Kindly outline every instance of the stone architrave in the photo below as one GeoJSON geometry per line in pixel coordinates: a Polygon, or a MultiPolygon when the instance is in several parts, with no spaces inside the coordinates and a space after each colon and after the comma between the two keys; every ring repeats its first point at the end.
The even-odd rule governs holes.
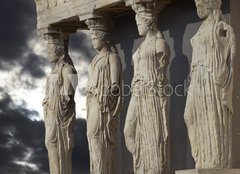
{"type": "Polygon", "coordinates": [[[140,37],[141,36],[146,36],[145,39],[141,45],[133,55],[134,71],[134,76],[132,80],[132,95],[129,106],[126,119],[124,130],[125,139],[127,147],[133,156],[134,174],[169,174],[169,133],[168,98],[164,90],[168,82],[166,75],[167,68],[169,64],[170,54],[169,46],[164,39],[162,33],[157,28],[157,15],[163,9],[164,5],[158,1],[154,2],[138,3],[132,5],[133,10],[136,12],[136,21],[140,37]]]}
{"type": "Polygon", "coordinates": [[[90,174],[113,174],[113,170],[114,150],[117,143],[118,121],[118,116],[122,107],[122,69],[121,62],[114,44],[111,42],[110,35],[108,28],[108,21],[103,18],[88,19],[86,22],[91,32],[92,43],[94,47],[98,52],[91,62],[88,70],[89,74],[87,88],[87,136],[89,144],[90,158],[90,174]]]}
{"type": "Polygon", "coordinates": [[[71,0],[35,0],[37,9],[37,12],[41,12],[50,8],[55,7],[59,4],[62,4],[67,2],[71,0]]]}
{"type": "Polygon", "coordinates": [[[35,0],[37,12],[39,13],[43,11],[44,10],[48,9],[48,0],[35,0]]]}
{"type": "Polygon", "coordinates": [[[49,8],[57,6],[58,4],[65,3],[70,0],[47,0],[48,2],[49,8]]]}
{"type": "Polygon", "coordinates": [[[233,108],[232,101],[233,79],[233,67],[236,51],[235,35],[232,27],[225,22],[224,22],[221,8],[222,0],[195,0],[198,15],[203,21],[201,27],[191,41],[193,49],[193,56],[191,66],[191,80],[186,105],[184,117],[187,126],[191,147],[192,154],[195,161],[197,169],[228,168],[231,168],[232,152],[232,122],[233,108]]]}
{"type": "Polygon", "coordinates": [[[51,8],[57,6],[57,0],[47,0],[48,2],[48,7],[51,8]]]}
{"type": "Polygon", "coordinates": [[[195,169],[191,170],[187,170],[181,171],[177,171],[176,174],[238,174],[240,173],[240,169],[195,169]]]}
{"type": "Polygon", "coordinates": [[[74,144],[74,137],[75,111],[75,104],[74,97],[75,91],[77,84],[77,73],[68,54],[63,51],[66,50],[64,47],[64,42],[62,38],[60,33],[52,33],[47,36],[48,42],[48,56],[49,62],[54,65],[53,71],[48,75],[47,79],[45,96],[43,102],[44,111],[45,133],[45,143],[48,151],[49,165],[51,174],[71,174],[72,170],[71,157],[74,144]]]}

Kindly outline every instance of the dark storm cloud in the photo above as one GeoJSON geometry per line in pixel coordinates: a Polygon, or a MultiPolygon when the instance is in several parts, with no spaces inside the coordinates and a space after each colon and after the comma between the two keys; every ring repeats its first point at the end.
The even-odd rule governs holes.
{"type": "Polygon", "coordinates": [[[92,59],[95,56],[96,52],[94,48],[92,46],[91,42],[90,37],[85,33],[80,31],[75,34],[71,36],[70,41],[70,50],[76,51],[81,53],[86,60],[88,61],[92,59]]]}
{"type": "MultiPolygon", "coordinates": [[[[43,69],[47,64],[46,60],[42,60],[42,57],[34,54],[30,48],[28,44],[29,40],[36,36],[36,11],[35,4],[33,0],[13,0],[9,1],[5,1],[4,3],[1,3],[0,10],[0,18],[1,22],[0,33],[0,70],[10,70],[17,66],[23,66],[22,72],[30,75],[34,78],[41,78],[46,76],[43,69]]],[[[94,49],[90,43],[89,45],[90,40],[89,36],[83,32],[79,32],[71,36],[70,43],[70,49],[81,53],[83,56],[82,58],[88,61],[92,59],[96,53],[94,49]]]]}
{"type": "Polygon", "coordinates": [[[28,46],[28,42],[31,38],[36,37],[36,18],[35,5],[33,0],[13,0],[9,1],[5,1],[4,3],[1,3],[0,10],[0,19],[1,23],[0,32],[0,70],[10,70],[17,66],[23,66],[22,72],[30,75],[34,78],[41,78],[45,76],[45,71],[44,73],[43,67],[47,65],[46,61],[41,58],[43,57],[35,55],[28,46]]]}
{"type": "MultiPolygon", "coordinates": [[[[47,153],[44,143],[44,134],[45,130],[43,121],[32,121],[30,118],[34,115],[39,114],[35,111],[32,111],[24,108],[24,107],[15,105],[11,97],[6,93],[5,93],[3,88],[0,88],[0,92],[3,97],[0,101],[0,155],[0,173],[9,174],[42,174],[49,173],[47,153]],[[27,154],[31,153],[31,156],[25,161],[31,164],[35,164],[39,170],[26,166],[24,166],[14,163],[16,161],[23,161],[27,154]]],[[[81,174],[88,173],[89,165],[88,145],[86,135],[86,121],[82,119],[77,119],[75,128],[76,127],[75,134],[76,143],[75,147],[73,151],[73,174],[81,174]]]]}
{"type": "Polygon", "coordinates": [[[32,0],[10,0],[8,1],[2,2],[0,6],[0,19],[1,23],[0,32],[0,56],[4,61],[8,61],[8,62],[20,59],[23,53],[26,52],[28,39],[32,37],[34,30],[35,32],[36,18],[34,1],[32,0]]]}
{"type": "Polygon", "coordinates": [[[50,66],[49,62],[44,57],[37,55],[31,51],[30,52],[27,56],[22,57],[20,58],[22,59],[17,62],[20,67],[21,65],[21,74],[27,74],[31,76],[32,78],[39,79],[45,77],[46,75],[44,68],[47,66],[50,66]]]}
{"type": "Polygon", "coordinates": [[[44,70],[44,66],[47,66],[49,64],[46,58],[45,60],[44,58],[33,53],[32,53],[30,54],[26,57],[22,63],[22,68],[23,66],[22,71],[24,73],[26,73],[30,75],[35,78],[41,78],[46,76],[46,74],[44,70]]]}
{"type": "Polygon", "coordinates": [[[0,135],[1,139],[0,144],[0,173],[9,174],[22,173],[26,174],[29,173],[46,173],[48,168],[47,160],[47,155],[46,151],[44,147],[44,127],[43,122],[33,121],[29,118],[32,116],[37,114],[39,114],[35,111],[28,110],[20,106],[16,106],[11,98],[8,94],[1,92],[4,97],[0,102],[0,135]],[[24,166],[14,163],[16,161],[23,161],[26,155],[32,151],[32,157],[37,157],[36,161],[26,160],[30,163],[35,164],[40,168],[38,172],[34,171],[32,168],[24,166]]]}

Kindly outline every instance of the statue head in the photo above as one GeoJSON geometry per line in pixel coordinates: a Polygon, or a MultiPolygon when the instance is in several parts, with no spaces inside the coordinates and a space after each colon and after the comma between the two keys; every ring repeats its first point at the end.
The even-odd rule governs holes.
{"type": "Polygon", "coordinates": [[[49,35],[48,36],[48,58],[50,63],[54,63],[58,62],[59,59],[64,57],[64,43],[62,38],[60,34],[51,34],[49,35]]]}
{"type": "Polygon", "coordinates": [[[142,36],[146,35],[149,30],[156,28],[157,22],[157,18],[158,12],[159,14],[164,7],[164,4],[160,4],[157,0],[156,2],[142,3],[137,3],[132,5],[132,9],[136,12],[136,21],[138,28],[139,34],[142,36]]]}
{"type": "Polygon", "coordinates": [[[107,47],[110,43],[109,34],[107,32],[98,30],[92,30],[91,33],[92,42],[93,46],[96,50],[100,50],[104,47],[107,47]]]}
{"type": "Polygon", "coordinates": [[[217,11],[217,13],[221,12],[221,8],[222,2],[221,0],[195,0],[196,5],[197,9],[198,16],[202,19],[205,19],[206,18],[211,14],[215,12],[216,13],[217,11]]]}
{"type": "Polygon", "coordinates": [[[102,18],[99,18],[95,19],[90,19],[86,20],[86,23],[88,27],[89,28],[91,33],[92,43],[94,48],[99,51],[103,48],[105,47],[109,48],[112,52],[117,52],[116,49],[111,40],[110,37],[109,25],[110,25],[106,19],[102,18]]]}

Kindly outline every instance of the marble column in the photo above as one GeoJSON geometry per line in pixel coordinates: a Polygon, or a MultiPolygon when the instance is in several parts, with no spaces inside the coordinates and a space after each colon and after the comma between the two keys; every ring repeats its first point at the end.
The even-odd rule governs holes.
{"type": "Polygon", "coordinates": [[[126,145],[133,156],[134,174],[168,174],[170,166],[169,151],[169,125],[168,102],[167,92],[165,91],[168,81],[166,74],[170,59],[170,52],[169,47],[157,25],[157,17],[166,4],[161,1],[126,1],[126,3],[131,5],[132,9],[137,13],[135,17],[138,30],[140,36],[144,37],[144,41],[133,55],[134,75],[132,82],[132,94],[126,118],[124,130],[126,145]]]}
{"type": "Polygon", "coordinates": [[[72,161],[71,163],[72,150],[74,146],[74,133],[75,115],[76,117],[75,108],[75,104],[74,97],[75,91],[77,84],[77,73],[75,68],[67,52],[68,43],[64,37],[63,33],[55,30],[48,30],[48,32],[44,34],[48,42],[48,60],[53,66],[52,72],[48,75],[46,85],[45,97],[42,103],[44,110],[45,136],[45,144],[48,151],[49,165],[51,174],[72,174],[72,161]]]}
{"type": "Polygon", "coordinates": [[[91,34],[92,42],[93,46],[98,53],[91,62],[88,69],[89,74],[87,88],[87,136],[89,144],[90,158],[90,174],[110,174],[114,173],[113,166],[114,156],[118,141],[118,117],[122,108],[123,101],[122,92],[122,68],[121,61],[114,43],[112,42],[110,33],[111,29],[111,21],[104,17],[99,17],[99,14],[98,17],[87,19],[86,22],[91,34]]]}
{"type": "Polygon", "coordinates": [[[236,40],[233,28],[225,22],[221,9],[222,1],[220,0],[195,0],[198,16],[204,21],[196,34],[191,41],[193,51],[190,76],[191,78],[187,99],[184,117],[187,128],[190,141],[192,154],[196,164],[196,170],[183,171],[175,172],[178,174],[213,174],[217,173],[226,174],[231,174],[240,173],[240,170],[232,170],[232,129],[233,107],[232,98],[233,100],[233,86],[234,64],[236,57],[236,40]]]}

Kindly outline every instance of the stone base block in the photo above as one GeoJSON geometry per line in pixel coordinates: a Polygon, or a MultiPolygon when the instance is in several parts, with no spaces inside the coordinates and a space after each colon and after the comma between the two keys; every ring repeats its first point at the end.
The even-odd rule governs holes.
{"type": "Polygon", "coordinates": [[[177,171],[174,173],[179,174],[240,174],[240,169],[191,169],[193,170],[187,170],[177,171]]]}

